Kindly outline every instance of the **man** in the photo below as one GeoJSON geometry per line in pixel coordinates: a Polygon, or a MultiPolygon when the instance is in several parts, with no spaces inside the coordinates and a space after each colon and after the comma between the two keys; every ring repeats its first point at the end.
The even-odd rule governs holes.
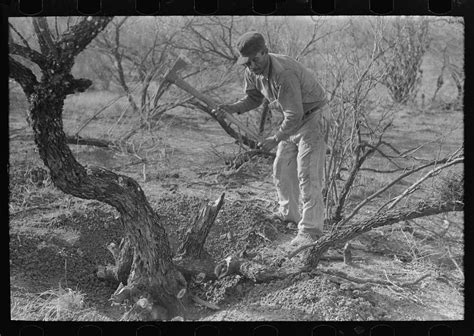
{"type": "Polygon", "coordinates": [[[325,132],[328,112],[326,95],[322,87],[308,70],[298,62],[287,56],[269,53],[262,35],[257,32],[247,32],[238,39],[237,46],[240,56],[237,63],[245,66],[245,97],[233,104],[220,105],[222,108],[231,113],[241,114],[259,106],[265,97],[270,103],[270,107],[278,107],[285,117],[274,135],[263,140],[259,146],[264,150],[269,151],[278,145],[273,168],[274,179],[279,201],[279,218],[284,221],[298,223],[298,235],[292,240],[291,245],[305,244],[317,239],[322,235],[324,219],[324,207],[322,193],[322,186],[326,147],[325,132]],[[301,195],[302,211],[299,211],[299,199],[301,195]]]}

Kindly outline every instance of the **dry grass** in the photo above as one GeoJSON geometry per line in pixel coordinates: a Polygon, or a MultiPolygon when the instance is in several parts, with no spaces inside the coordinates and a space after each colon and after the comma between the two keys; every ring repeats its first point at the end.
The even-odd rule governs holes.
{"type": "Polygon", "coordinates": [[[87,307],[85,300],[85,294],[78,289],[74,290],[70,288],[64,288],[59,284],[58,288],[48,290],[36,295],[29,295],[29,299],[13,298],[11,305],[11,320],[28,320],[51,321],[87,321],[92,319],[97,320],[106,320],[107,318],[98,314],[95,309],[87,307]]]}

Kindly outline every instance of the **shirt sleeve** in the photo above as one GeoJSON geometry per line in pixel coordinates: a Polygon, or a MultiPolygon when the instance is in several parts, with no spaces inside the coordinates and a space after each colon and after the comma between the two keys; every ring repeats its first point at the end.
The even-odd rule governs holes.
{"type": "Polygon", "coordinates": [[[262,104],[264,97],[260,91],[257,88],[255,84],[255,80],[246,68],[244,76],[244,84],[245,96],[232,105],[238,112],[240,114],[251,110],[256,108],[262,104]]]}
{"type": "Polygon", "coordinates": [[[278,101],[282,109],[284,118],[280,126],[275,135],[275,139],[278,141],[285,140],[290,136],[295,133],[297,129],[300,125],[304,115],[303,108],[301,86],[296,74],[287,71],[281,75],[281,85],[278,91],[278,101]]]}

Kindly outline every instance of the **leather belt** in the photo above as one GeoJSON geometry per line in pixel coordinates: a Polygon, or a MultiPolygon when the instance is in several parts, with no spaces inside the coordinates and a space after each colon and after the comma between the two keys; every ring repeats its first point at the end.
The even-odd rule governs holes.
{"type": "Polygon", "coordinates": [[[307,118],[307,117],[316,111],[320,109],[319,105],[318,107],[315,107],[305,112],[303,116],[303,119],[307,118]]]}

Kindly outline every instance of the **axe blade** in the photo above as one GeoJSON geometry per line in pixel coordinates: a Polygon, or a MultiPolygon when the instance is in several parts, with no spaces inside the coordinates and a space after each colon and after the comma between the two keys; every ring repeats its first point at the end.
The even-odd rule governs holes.
{"type": "Polygon", "coordinates": [[[176,75],[176,73],[183,69],[185,69],[190,64],[189,60],[183,55],[179,55],[172,67],[167,73],[165,76],[165,78],[166,80],[171,79],[176,75]]]}

